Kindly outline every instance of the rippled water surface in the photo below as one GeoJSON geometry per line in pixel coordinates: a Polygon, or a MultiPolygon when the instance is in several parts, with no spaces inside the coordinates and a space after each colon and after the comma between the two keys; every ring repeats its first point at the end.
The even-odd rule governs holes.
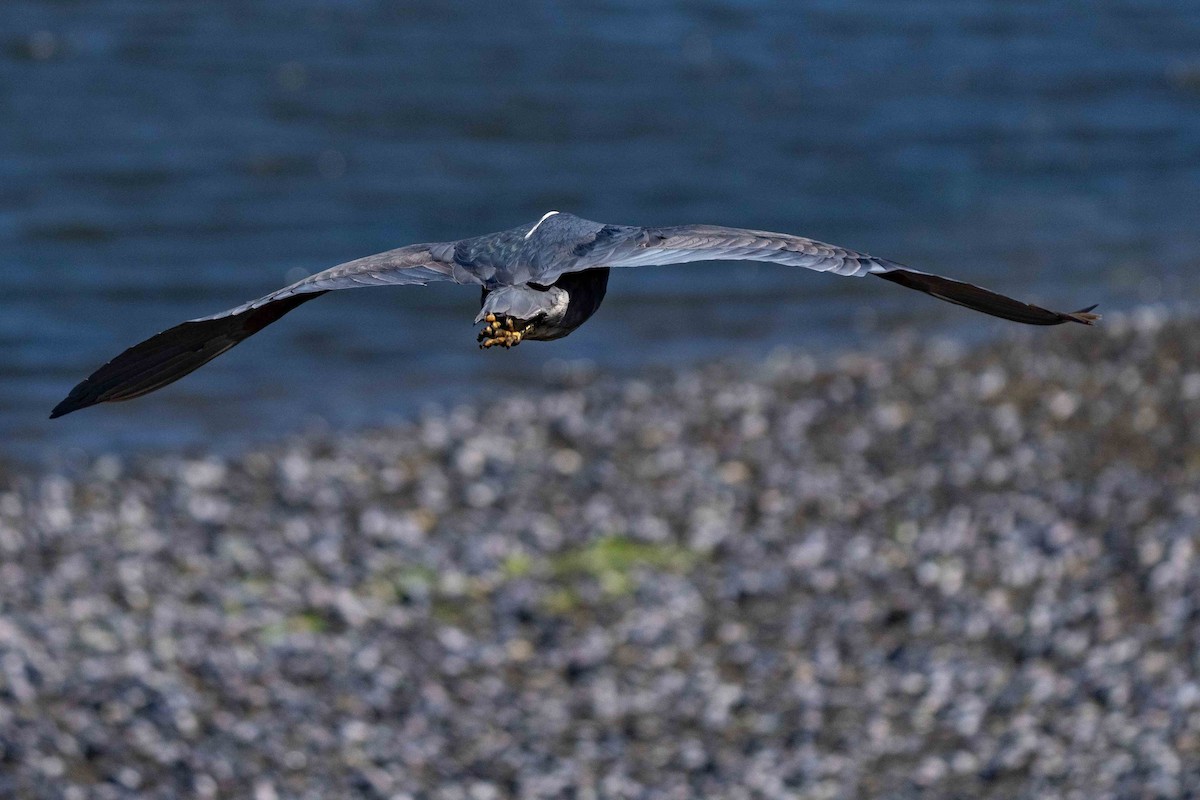
{"type": "Polygon", "coordinates": [[[1200,250],[1200,6],[1194,2],[735,2],[369,2],[365,0],[5,2],[0,5],[0,268],[5,279],[0,318],[0,457],[62,459],[77,451],[203,444],[225,449],[324,419],[339,427],[369,424],[411,413],[422,404],[503,392],[540,373],[551,360],[589,358],[605,371],[763,353],[782,343],[827,350],[913,323],[923,331],[987,336],[1004,325],[876,281],[849,281],[771,266],[695,265],[618,273],[598,317],[565,341],[484,354],[474,348],[475,290],[452,286],[345,292],[316,301],[172,388],[134,403],[101,407],[50,423],[45,414],[75,382],[124,347],[185,319],[221,310],[325,266],[405,243],[458,238],[531,221],[551,207],[620,223],[713,222],[804,233],[1061,306],[1100,302],[1108,309],[1193,295],[1200,250]]]}

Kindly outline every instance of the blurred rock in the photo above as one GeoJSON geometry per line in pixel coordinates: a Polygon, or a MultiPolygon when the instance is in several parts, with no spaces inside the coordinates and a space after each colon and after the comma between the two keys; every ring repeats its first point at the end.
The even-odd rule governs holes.
{"type": "Polygon", "coordinates": [[[238,458],[100,458],[71,472],[10,478],[0,501],[0,795],[18,797],[564,797],[1175,797],[1200,787],[1200,582],[1195,539],[1200,526],[1200,335],[1148,308],[1089,330],[1031,331],[975,350],[898,340],[887,352],[846,356],[823,368],[803,353],[620,383],[580,371],[538,393],[430,414],[406,426],[338,438],[297,438],[238,458]]]}

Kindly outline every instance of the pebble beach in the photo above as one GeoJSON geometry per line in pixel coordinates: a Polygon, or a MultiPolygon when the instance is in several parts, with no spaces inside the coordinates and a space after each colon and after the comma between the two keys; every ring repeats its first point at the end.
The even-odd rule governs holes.
{"type": "Polygon", "coordinates": [[[757,363],[723,364],[616,379],[583,364],[549,369],[542,385],[429,411],[390,429],[304,435],[225,458],[200,454],[90,457],[77,465],[0,475],[0,796],[22,798],[376,798],[452,800],[507,798],[1175,798],[1200,792],[1200,339],[1194,325],[1151,308],[1107,316],[1099,326],[1022,330],[975,346],[902,335],[878,350],[820,358],[801,349],[771,353],[757,363]]]}

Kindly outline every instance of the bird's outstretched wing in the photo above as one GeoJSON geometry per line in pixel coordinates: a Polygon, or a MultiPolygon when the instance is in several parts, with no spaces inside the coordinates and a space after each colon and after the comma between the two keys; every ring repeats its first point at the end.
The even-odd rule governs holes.
{"type": "Polygon", "coordinates": [[[423,284],[434,281],[458,280],[463,283],[471,278],[441,256],[449,246],[424,244],[405,247],[349,262],[313,275],[261,298],[215,315],[185,322],[158,334],[126,350],[80,383],[51,412],[51,419],[100,403],[136,398],[174,382],[225,352],[298,306],[331,290],[369,286],[423,284]]]}
{"type": "Polygon", "coordinates": [[[1091,324],[1100,317],[1091,312],[1094,306],[1074,312],[1057,312],[1022,302],[974,285],[910,269],[898,263],[798,236],[754,230],[702,225],[642,228],[626,226],[606,226],[590,241],[579,246],[564,271],[576,271],[600,266],[625,267],[674,264],[708,260],[745,260],[771,262],[845,276],[874,275],[962,306],[1016,322],[1039,325],[1054,325],[1070,322],[1091,324]]]}

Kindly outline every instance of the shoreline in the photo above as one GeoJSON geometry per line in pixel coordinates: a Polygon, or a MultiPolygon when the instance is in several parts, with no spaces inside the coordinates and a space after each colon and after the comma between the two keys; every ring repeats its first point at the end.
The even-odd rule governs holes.
{"type": "Polygon", "coordinates": [[[1200,440],[1189,421],[1200,415],[1200,334],[1154,309],[1109,316],[1095,329],[1026,332],[968,348],[921,339],[888,342],[889,353],[844,353],[832,361],[779,352],[756,364],[720,364],[627,380],[567,372],[548,390],[464,405],[382,430],[292,438],[229,458],[176,455],[92,458],[75,471],[22,476],[0,492],[0,690],[0,794],[37,797],[54,787],[105,785],[108,795],[550,797],[602,783],[605,794],[980,796],[1177,794],[1200,781],[1197,530],[1200,524],[1200,440]]]}

